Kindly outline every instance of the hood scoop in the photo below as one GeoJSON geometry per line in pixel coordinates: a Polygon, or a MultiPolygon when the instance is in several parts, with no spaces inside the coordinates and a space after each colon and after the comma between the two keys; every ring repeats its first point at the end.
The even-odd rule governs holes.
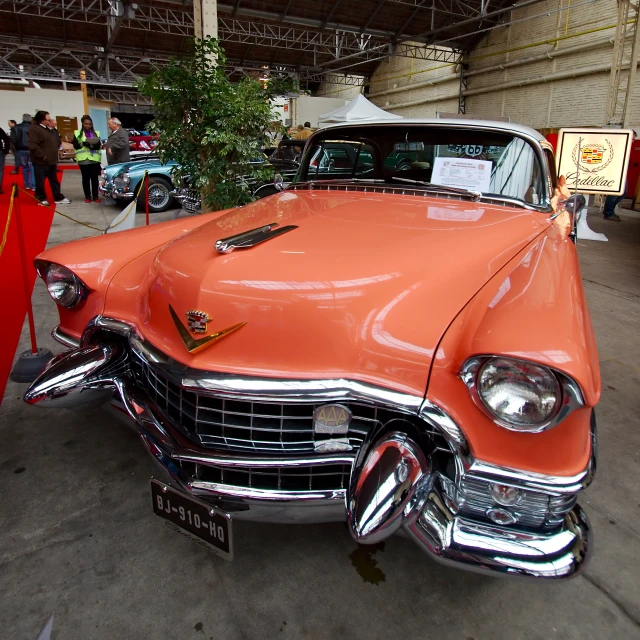
{"type": "Polygon", "coordinates": [[[283,227],[279,227],[278,223],[271,223],[261,227],[216,241],[215,248],[218,253],[226,254],[230,253],[236,249],[244,249],[252,247],[262,243],[298,228],[296,225],[288,225],[283,227]]]}

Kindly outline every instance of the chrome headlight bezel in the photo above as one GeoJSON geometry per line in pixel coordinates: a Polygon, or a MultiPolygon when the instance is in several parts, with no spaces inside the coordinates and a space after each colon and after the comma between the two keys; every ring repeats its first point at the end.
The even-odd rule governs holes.
{"type": "Polygon", "coordinates": [[[541,363],[500,355],[482,355],[469,358],[462,366],[459,376],[467,387],[474,402],[495,424],[506,429],[523,433],[539,433],[555,427],[577,408],[584,406],[584,397],[581,389],[577,382],[562,372],[541,363]],[[557,381],[559,395],[553,413],[542,422],[525,424],[510,422],[490,408],[481,395],[478,388],[478,376],[487,364],[495,360],[503,360],[510,361],[516,367],[526,365],[540,367],[557,381]]]}
{"type": "Polygon", "coordinates": [[[123,183],[126,185],[129,185],[131,181],[131,179],[129,171],[125,171],[122,176],[123,183]]]}
{"type": "Polygon", "coordinates": [[[91,290],[87,286],[80,278],[67,267],[57,263],[45,261],[36,261],[35,265],[38,274],[42,279],[47,287],[48,293],[57,305],[66,309],[76,309],[82,306],[91,290]],[[54,285],[64,281],[67,285],[67,292],[71,292],[63,301],[63,296],[56,296],[52,291],[54,285]],[[54,271],[58,273],[54,282],[54,271]]]}

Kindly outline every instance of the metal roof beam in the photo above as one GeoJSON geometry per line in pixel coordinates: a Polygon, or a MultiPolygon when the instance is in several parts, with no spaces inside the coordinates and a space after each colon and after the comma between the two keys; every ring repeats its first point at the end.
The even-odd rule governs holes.
{"type": "MultiPolygon", "coordinates": [[[[106,75],[106,69],[98,66],[106,59],[101,47],[86,45],[70,46],[64,43],[33,40],[26,43],[10,38],[0,37],[0,76],[10,78],[23,78],[35,80],[74,83],[86,82],[92,86],[133,87],[139,76],[168,63],[169,56],[145,54],[141,51],[123,50],[112,50],[107,56],[110,66],[110,80],[106,75]],[[86,70],[87,80],[83,81],[80,76],[80,70],[86,70]]],[[[263,71],[264,61],[243,61],[243,70],[263,71]]],[[[276,69],[271,69],[271,73],[293,75],[296,71],[290,66],[278,64],[276,69]]],[[[231,73],[238,68],[238,61],[229,59],[227,63],[227,71],[231,73]]]]}
{"type": "Polygon", "coordinates": [[[505,13],[529,6],[544,1],[542,0],[523,0],[522,2],[506,6],[502,8],[489,12],[481,13],[482,6],[476,16],[451,24],[442,26],[438,28],[423,32],[412,38],[407,38],[408,41],[413,40],[416,38],[423,39],[429,39],[438,34],[447,31],[454,31],[460,27],[492,17],[497,17],[505,13]]]}
{"type": "MultiPolygon", "coordinates": [[[[361,34],[361,27],[356,25],[352,25],[334,22],[328,22],[323,28],[324,20],[309,18],[299,16],[287,15],[280,20],[285,23],[305,27],[310,27],[316,29],[324,29],[332,31],[337,31],[355,34],[361,34]]],[[[237,10],[237,15],[242,16],[272,20],[278,23],[281,14],[271,11],[252,9],[248,7],[242,7],[237,10]]],[[[390,38],[394,33],[387,30],[369,29],[365,33],[376,37],[385,38],[390,38]]],[[[231,13],[234,6],[227,4],[219,3],[217,5],[219,13],[231,13]]]]}

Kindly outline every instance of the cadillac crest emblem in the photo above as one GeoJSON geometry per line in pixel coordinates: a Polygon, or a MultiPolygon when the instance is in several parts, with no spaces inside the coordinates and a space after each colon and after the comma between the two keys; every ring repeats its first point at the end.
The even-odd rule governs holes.
{"type": "Polygon", "coordinates": [[[581,151],[582,157],[582,162],[589,164],[598,164],[602,163],[605,150],[604,146],[600,144],[591,144],[582,147],[581,151]]]}
{"type": "Polygon", "coordinates": [[[573,147],[572,158],[574,163],[579,170],[588,173],[595,173],[603,171],[614,160],[614,153],[613,146],[610,140],[605,138],[605,144],[593,142],[588,142],[581,146],[577,144],[573,147]]]}
{"type": "Polygon", "coordinates": [[[195,310],[189,310],[186,314],[188,326],[189,330],[195,333],[205,333],[207,328],[207,324],[211,319],[207,313],[195,310]]]}

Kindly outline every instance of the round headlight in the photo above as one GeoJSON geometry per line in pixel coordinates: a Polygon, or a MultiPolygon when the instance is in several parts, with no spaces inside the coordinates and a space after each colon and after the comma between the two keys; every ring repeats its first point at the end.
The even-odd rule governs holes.
{"type": "Polygon", "coordinates": [[[128,184],[132,181],[131,180],[129,172],[125,172],[123,176],[123,180],[124,184],[128,184]]]}
{"type": "Polygon", "coordinates": [[[82,282],[74,273],[64,266],[52,263],[47,266],[44,272],[43,277],[48,289],[49,294],[56,303],[66,308],[72,308],[78,305],[85,299],[87,292],[86,286],[82,282]]]}
{"type": "Polygon", "coordinates": [[[546,423],[556,415],[560,407],[562,392],[558,379],[548,368],[531,363],[503,358],[493,358],[486,361],[477,372],[476,385],[478,396],[488,411],[500,421],[515,429],[526,431],[546,423]]]}

